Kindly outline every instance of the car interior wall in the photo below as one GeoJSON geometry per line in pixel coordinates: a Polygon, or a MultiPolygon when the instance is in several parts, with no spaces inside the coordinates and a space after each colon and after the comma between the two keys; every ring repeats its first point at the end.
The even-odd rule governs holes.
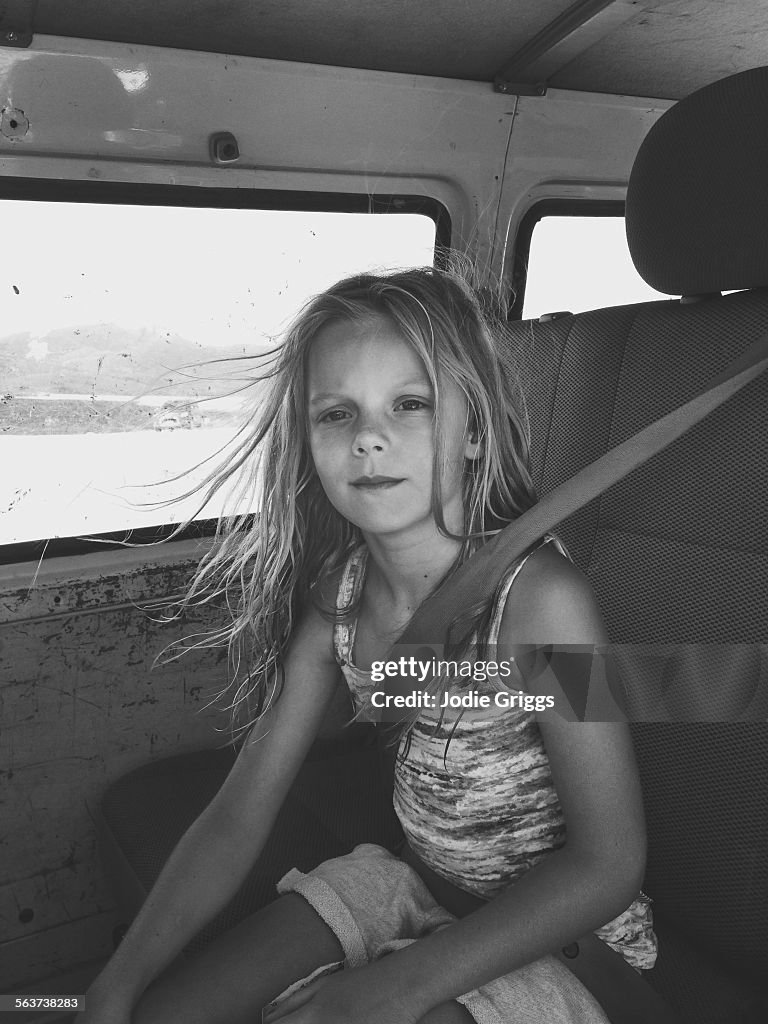
{"type": "Polygon", "coordinates": [[[162,648],[190,627],[203,627],[215,616],[199,612],[191,622],[164,625],[141,609],[142,603],[177,588],[191,562],[177,558],[140,565],[130,552],[118,552],[119,558],[93,555],[71,560],[55,574],[43,569],[35,582],[36,564],[6,567],[0,593],[4,620],[0,626],[0,703],[3,725],[0,760],[7,801],[4,817],[14,825],[2,838],[0,990],[44,978],[71,964],[72,951],[77,949],[82,962],[110,954],[115,905],[97,858],[92,812],[108,783],[130,768],[173,751],[215,746],[228,738],[215,730],[223,724],[205,704],[226,676],[226,651],[193,652],[178,661],[153,670],[153,661],[162,648]]]}

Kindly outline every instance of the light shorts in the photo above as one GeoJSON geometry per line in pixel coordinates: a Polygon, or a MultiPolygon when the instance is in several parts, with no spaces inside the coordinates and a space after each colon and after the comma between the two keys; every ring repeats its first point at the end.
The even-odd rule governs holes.
{"type": "MultiPolygon", "coordinates": [[[[456,918],[437,903],[417,873],[408,865],[383,848],[372,844],[356,846],[351,854],[324,862],[306,875],[293,868],[277,884],[278,893],[297,892],[309,903],[338,938],[345,955],[344,967],[352,968],[364,965],[452,923],[456,918]]],[[[478,1024],[609,1024],[608,1019],[591,994],[559,960],[552,956],[545,957],[457,998],[478,1024]]]]}

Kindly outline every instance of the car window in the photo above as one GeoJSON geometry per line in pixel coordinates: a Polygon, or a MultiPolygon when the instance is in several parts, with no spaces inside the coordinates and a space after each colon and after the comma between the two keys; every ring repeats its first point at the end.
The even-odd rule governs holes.
{"type": "MultiPolygon", "coordinates": [[[[0,285],[3,313],[0,336],[0,544],[94,534],[183,521],[195,510],[189,501],[160,509],[146,506],[190,487],[190,477],[175,485],[149,486],[168,480],[217,451],[233,434],[248,377],[247,356],[271,346],[306,299],[341,277],[366,270],[432,264],[435,244],[435,221],[420,213],[375,214],[333,210],[231,209],[5,199],[1,201],[4,237],[14,242],[0,248],[0,285]]],[[[207,507],[202,517],[216,517],[218,507],[207,507]]]]}
{"type": "Polygon", "coordinates": [[[646,284],[635,269],[630,256],[625,233],[624,218],[619,216],[570,216],[552,215],[543,217],[534,226],[529,249],[522,318],[535,318],[548,313],[563,311],[575,313],[604,307],[671,297],[657,292],[646,284]]]}

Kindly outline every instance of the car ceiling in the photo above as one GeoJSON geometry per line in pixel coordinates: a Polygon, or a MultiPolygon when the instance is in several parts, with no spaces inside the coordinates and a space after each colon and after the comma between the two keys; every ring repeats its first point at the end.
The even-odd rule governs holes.
{"type": "Polygon", "coordinates": [[[151,45],[412,74],[495,82],[502,91],[515,92],[543,84],[558,88],[675,99],[731,73],[768,63],[768,4],[761,0],[499,0],[130,0],[6,0],[0,6],[0,45],[28,45],[32,35],[50,35],[151,45]]]}

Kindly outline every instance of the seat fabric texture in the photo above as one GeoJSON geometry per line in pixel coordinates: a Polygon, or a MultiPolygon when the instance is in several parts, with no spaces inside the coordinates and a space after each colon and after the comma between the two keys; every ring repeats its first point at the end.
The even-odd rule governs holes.
{"type": "MultiPolygon", "coordinates": [[[[649,839],[646,891],[654,898],[661,956],[650,978],[687,1024],[743,1024],[768,1020],[768,686],[768,374],[763,374],[677,441],[563,523],[558,533],[595,588],[612,642],[619,646],[626,712],[631,722],[644,791],[649,839]]],[[[618,443],[698,393],[754,341],[768,334],[768,145],[764,128],[768,115],[768,68],[733,76],[686,99],[660,118],[641,147],[627,195],[627,235],[638,270],[657,290],[709,293],[690,303],[673,300],[631,305],[508,325],[508,371],[519,379],[529,414],[533,475],[539,494],[545,494],[618,443]],[[721,297],[719,289],[746,289],[721,297]]]]}

